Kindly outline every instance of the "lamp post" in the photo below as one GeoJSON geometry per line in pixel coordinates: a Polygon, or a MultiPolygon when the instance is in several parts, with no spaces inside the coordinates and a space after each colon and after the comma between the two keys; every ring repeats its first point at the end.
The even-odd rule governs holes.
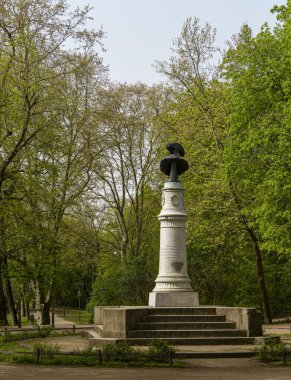
{"type": "Polygon", "coordinates": [[[78,318],[80,323],[80,306],[81,292],[79,289],[78,292],[77,295],[78,293],[79,303],[79,313],[78,318]]]}

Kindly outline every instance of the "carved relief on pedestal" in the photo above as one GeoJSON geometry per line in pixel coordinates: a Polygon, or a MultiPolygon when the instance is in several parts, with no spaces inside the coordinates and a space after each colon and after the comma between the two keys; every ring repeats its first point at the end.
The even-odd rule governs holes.
{"type": "Polygon", "coordinates": [[[163,192],[162,197],[162,207],[164,207],[165,203],[165,195],[163,192]]]}
{"type": "Polygon", "coordinates": [[[182,269],[184,265],[184,262],[183,261],[179,262],[181,261],[175,261],[177,262],[172,262],[171,265],[177,272],[180,272],[182,269]]]}
{"type": "Polygon", "coordinates": [[[178,282],[173,281],[169,282],[158,282],[157,284],[157,288],[160,289],[188,289],[186,290],[191,289],[191,286],[189,284],[189,282],[178,282]]]}
{"type": "Polygon", "coordinates": [[[180,198],[179,195],[175,194],[171,196],[170,201],[171,199],[171,204],[175,207],[179,206],[180,202],[180,198]]]}
{"type": "Polygon", "coordinates": [[[168,227],[181,228],[185,228],[185,220],[162,220],[161,218],[161,227],[164,228],[168,227]]]}

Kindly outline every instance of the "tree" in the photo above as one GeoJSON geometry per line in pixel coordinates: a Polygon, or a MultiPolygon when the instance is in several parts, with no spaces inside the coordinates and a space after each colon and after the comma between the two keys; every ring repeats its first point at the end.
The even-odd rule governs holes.
{"type": "Polygon", "coordinates": [[[100,228],[107,232],[111,237],[108,242],[119,255],[123,262],[127,256],[138,256],[145,247],[146,243],[144,239],[148,214],[145,204],[147,194],[146,189],[153,177],[153,171],[156,155],[155,150],[159,133],[155,125],[156,111],[159,107],[158,89],[151,89],[141,84],[135,85],[114,85],[105,91],[98,110],[101,127],[97,133],[99,143],[100,157],[98,164],[94,169],[98,185],[94,191],[106,211],[100,219],[100,228]]]}
{"type": "MultiPolygon", "coordinates": [[[[262,265],[263,255],[284,255],[287,260],[290,253],[290,235],[291,219],[290,206],[291,202],[290,193],[291,184],[290,179],[290,99],[290,66],[289,53],[286,47],[287,36],[290,35],[290,3],[278,9],[280,22],[273,31],[265,24],[258,35],[253,37],[249,26],[244,26],[225,56],[223,68],[225,77],[230,83],[230,111],[229,120],[231,126],[225,156],[227,163],[227,175],[237,195],[237,200],[242,220],[252,238],[257,255],[258,274],[262,292],[266,292],[262,265]]],[[[266,302],[263,302],[264,310],[268,315],[266,302]]]]}
{"type": "MultiPolygon", "coordinates": [[[[190,152],[190,156],[194,165],[187,174],[192,174],[192,178],[188,186],[196,196],[195,200],[196,206],[192,206],[196,213],[194,217],[190,222],[195,228],[199,228],[199,224],[211,226],[218,235],[211,233],[207,237],[204,233],[205,242],[212,239],[212,244],[217,247],[219,234],[225,241],[233,242],[231,232],[234,228],[239,240],[244,239],[244,247],[253,250],[256,258],[258,279],[260,286],[264,317],[267,323],[271,323],[271,318],[263,268],[261,233],[253,221],[253,217],[244,210],[247,199],[251,199],[254,195],[251,187],[245,192],[242,187],[236,186],[231,167],[231,159],[227,152],[229,148],[233,120],[229,117],[232,112],[232,82],[227,83],[219,77],[219,72],[208,68],[207,64],[215,51],[213,44],[215,34],[208,25],[200,29],[198,19],[187,19],[179,38],[174,40],[174,56],[167,62],[157,62],[156,69],[170,79],[174,89],[169,108],[170,114],[164,118],[165,124],[171,126],[170,136],[179,136],[179,140],[184,143],[190,152]],[[212,222],[219,220],[226,222],[218,226],[212,222]],[[215,214],[218,218],[212,218],[215,214]]],[[[228,66],[234,71],[239,64],[244,69],[245,61],[239,59],[233,64],[228,66]]],[[[237,99],[243,88],[248,91],[246,82],[241,86],[237,86],[237,99]]],[[[230,251],[229,259],[233,261],[233,255],[230,251]]],[[[242,74],[237,70],[237,79],[242,74]]],[[[237,152],[233,148],[233,158],[237,152]]],[[[232,243],[229,247],[235,248],[232,243]]]]}
{"type": "Polygon", "coordinates": [[[290,81],[290,66],[289,53],[286,42],[290,33],[290,1],[289,5],[273,9],[279,12],[278,17],[280,21],[272,32],[267,25],[263,26],[259,34],[253,38],[249,26],[244,26],[225,56],[223,68],[225,77],[228,81],[231,89],[230,94],[230,111],[229,120],[231,125],[227,148],[225,152],[228,163],[228,175],[230,180],[242,196],[242,213],[251,220],[254,227],[259,232],[261,248],[266,252],[286,256],[290,255],[290,235],[291,219],[290,206],[291,202],[290,193],[291,184],[290,179],[290,81]]]}
{"type": "MultiPolygon", "coordinates": [[[[25,2],[19,1],[6,0],[1,2],[0,33],[1,46],[0,51],[0,79],[2,84],[0,92],[0,199],[1,215],[5,215],[4,209],[16,190],[14,189],[18,174],[25,171],[27,164],[27,157],[28,149],[41,133],[45,133],[50,127],[54,117],[56,98],[61,80],[84,65],[92,55],[92,48],[96,42],[100,42],[103,35],[102,31],[92,32],[82,29],[88,13],[88,6],[83,10],[77,10],[69,14],[65,1],[42,1],[30,0],[25,2]],[[80,43],[75,53],[70,53],[63,49],[66,41],[72,39],[80,43]]],[[[0,281],[0,324],[6,324],[6,309],[2,289],[2,281],[0,281]]],[[[0,269],[3,270],[6,264],[6,252],[2,249],[0,269]]],[[[5,229],[1,228],[0,243],[3,248],[5,239],[5,229]]],[[[5,221],[0,224],[5,227],[5,221]]]]}
{"type": "Polygon", "coordinates": [[[134,305],[147,303],[148,294],[153,285],[158,263],[158,224],[155,210],[160,201],[155,189],[161,185],[157,173],[157,157],[159,150],[159,140],[160,132],[157,116],[161,109],[161,104],[163,99],[160,87],[148,87],[140,83],[135,85],[119,84],[110,86],[103,94],[103,101],[99,102],[98,115],[101,127],[97,132],[98,148],[102,153],[94,170],[96,181],[96,187],[91,191],[98,203],[96,207],[97,213],[96,223],[99,230],[100,244],[100,250],[96,280],[93,289],[90,305],[97,304],[129,304],[134,305]]]}

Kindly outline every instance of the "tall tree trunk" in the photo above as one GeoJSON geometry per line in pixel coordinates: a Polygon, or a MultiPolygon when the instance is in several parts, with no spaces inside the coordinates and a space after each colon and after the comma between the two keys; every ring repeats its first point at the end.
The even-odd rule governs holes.
{"type": "Polygon", "coordinates": [[[35,317],[36,325],[39,326],[41,325],[41,298],[39,285],[39,281],[37,280],[36,280],[34,285],[35,299],[35,317]]]}
{"type": "Polygon", "coordinates": [[[50,323],[50,300],[49,302],[45,301],[43,304],[42,310],[42,314],[41,323],[43,325],[49,325],[50,323]]]}
{"type": "Polygon", "coordinates": [[[49,312],[50,308],[50,303],[51,301],[49,296],[46,300],[44,296],[42,289],[39,288],[39,283],[40,282],[36,281],[35,291],[36,307],[36,317],[37,325],[49,325],[50,323],[50,316],[49,312]]]}
{"type": "Polygon", "coordinates": [[[8,309],[12,319],[12,324],[14,325],[18,325],[18,319],[14,300],[12,288],[10,279],[9,275],[7,258],[6,257],[3,261],[3,278],[5,285],[5,291],[7,302],[8,309]]]}
{"type": "Polygon", "coordinates": [[[0,325],[3,326],[8,325],[7,316],[7,312],[5,299],[3,286],[2,277],[2,264],[0,260],[0,325]]]}
{"type": "Polygon", "coordinates": [[[26,314],[26,318],[29,322],[31,319],[31,318],[29,306],[29,301],[28,303],[27,299],[25,299],[25,303],[26,307],[25,305],[26,314]]]}
{"type": "Polygon", "coordinates": [[[50,307],[52,302],[53,286],[53,281],[51,281],[48,288],[46,296],[43,302],[42,311],[41,323],[44,325],[49,325],[50,323],[50,307]]]}
{"type": "Polygon", "coordinates": [[[242,211],[242,207],[237,195],[237,194],[232,185],[230,185],[235,202],[239,212],[240,212],[240,219],[244,226],[249,237],[252,242],[256,259],[257,272],[262,304],[264,321],[267,324],[272,324],[272,319],[270,310],[268,297],[265,280],[263,264],[262,256],[259,244],[258,239],[254,231],[249,225],[247,220],[241,212],[242,211]]]}
{"type": "MultiPolygon", "coordinates": [[[[7,312],[6,303],[3,284],[3,256],[4,236],[4,218],[1,213],[0,216],[0,249],[1,247],[0,254],[0,325],[8,325],[7,316],[7,312]]],[[[0,205],[2,199],[0,195],[0,205]]],[[[0,209],[0,214],[2,211],[2,209],[0,209]]],[[[1,191],[1,186],[0,189],[1,191]]]]}
{"type": "Polygon", "coordinates": [[[27,320],[30,321],[30,314],[29,303],[26,296],[26,286],[24,286],[23,291],[22,300],[23,298],[23,314],[22,316],[26,317],[27,320]]]}
{"type": "Polygon", "coordinates": [[[268,296],[265,281],[264,270],[263,266],[261,250],[260,249],[257,238],[254,232],[250,227],[246,226],[246,229],[250,238],[252,241],[256,258],[256,262],[258,278],[260,289],[261,294],[263,311],[264,321],[267,324],[272,324],[272,319],[270,310],[269,305],[268,296]]]}
{"type": "Polygon", "coordinates": [[[12,324],[14,325],[18,325],[18,319],[15,304],[12,289],[10,279],[5,276],[5,292],[7,301],[8,309],[12,319],[12,324]]]}
{"type": "Polygon", "coordinates": [[[22,297],[21,304],[21,315],[22,317],[26,317],[26,307],[24,299],[22,297]]]}

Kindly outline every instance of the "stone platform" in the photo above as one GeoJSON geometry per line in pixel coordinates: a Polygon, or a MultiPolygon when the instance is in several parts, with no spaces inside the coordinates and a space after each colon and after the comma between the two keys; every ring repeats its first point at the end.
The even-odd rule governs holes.
{"type": "Polygon", "coordinates": [[[260,339],[262,340],[262,326],[260,313],[255,308],[238,308],[218,306],[198,306],[196,307],[95,307],[94,314],[94,318],[95,330],[98,335],[89,342],[93,345],[99,345],[123,341],[127,341],[129,344],[142,346],[147,345],[153,338],[164,340],[171,344],[178,345],[238,345],[259,343],[260,339]]]}

